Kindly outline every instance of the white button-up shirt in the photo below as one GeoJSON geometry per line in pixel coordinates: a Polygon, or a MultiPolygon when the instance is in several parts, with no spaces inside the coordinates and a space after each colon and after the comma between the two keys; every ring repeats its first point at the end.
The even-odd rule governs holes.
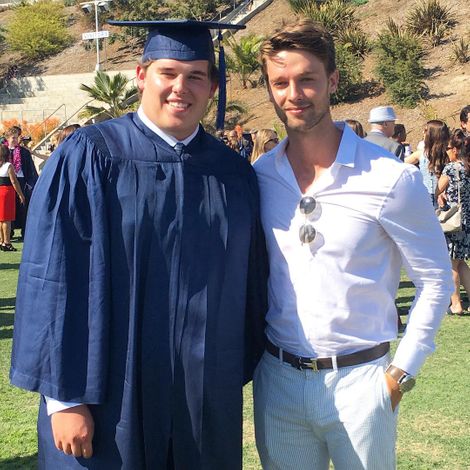
{"type": "Polygon", "coordinates": [[[438,223],[419,171],[411,165],[403,163],[382,148],[361,139],[347,125],[337,123],[343,132],[335,162],[319,177],[307,194],[302,194],[285,152],[287,139],[259,159],[254,165],[260,186],[262,219],[270,257],[269,308],[267,316],[267,335],[271,342],[293,354],[311,357],[326,357],[342,355],[368,348],[397,338],[397,313],[395,303],[402,264],[418,290],[410,312],[406,332],[398,347],[393,362],[398,367],[412,374],[416,374],[427,356],[434,350],[434,336],[447,307],[453,287],[450,263],[443,233],[438,223]],[[315,227],[317,235],[312,244],[302,244],[299,238],[299,228],[307,222],[315,227]],[[314,197],[317,204],[312,214],[307,217],[299,212],[299,201],[306,195],[314,197]]]}

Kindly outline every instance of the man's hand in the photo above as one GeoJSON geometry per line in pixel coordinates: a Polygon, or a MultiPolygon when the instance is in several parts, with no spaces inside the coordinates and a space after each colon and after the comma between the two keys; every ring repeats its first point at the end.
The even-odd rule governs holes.
{"type": "Polygon", "coordinates": [[[391,399],[392,411],[396,411],[395,410],[399,403],[403,395],[400,391],[399,386],[396,380],[392,377],[389,374],[385,373],[385,378],[389,394],[390,394],[391,399]]]}
{"type": "Polygon", "coordinates": [[[59,412],[53,413],[51,417],[52,430],[55,444],[57,448],[66,454],[78,457],[90,458],[93,453],[92,441],[94,433],[94,420],[87,405],[80,405],[59,412]]]}

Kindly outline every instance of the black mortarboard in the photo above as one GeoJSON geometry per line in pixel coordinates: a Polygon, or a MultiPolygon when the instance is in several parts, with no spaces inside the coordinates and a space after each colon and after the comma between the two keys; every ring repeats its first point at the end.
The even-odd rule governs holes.
{"type": "Polygon", "coordinates": [[[225,60],[223,48],[220,42],[222,38],[221,29],[232,29],[239,30],[246,26],[215,22],[190,20],[159,20],[157,21],[108,21],[110,25],[133,27],[143,27],[149,30],[142,57],[142,61],[162,59],[171,59],[183,61],[206,60],[215,63],[213,40],[210,31],[212,29],[219,30],[219,99],[216,127],[221,130],[224,126],[224,121],[226,98],[225,75],[225,60]]]}

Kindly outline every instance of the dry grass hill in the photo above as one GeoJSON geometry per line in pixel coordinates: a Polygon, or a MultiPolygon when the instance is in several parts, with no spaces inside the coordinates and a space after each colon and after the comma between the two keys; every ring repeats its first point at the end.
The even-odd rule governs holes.
{"type": "MultiPolygon", "coordinates": [[[[429,48],[425,63],[428,75],[426,81],[430,91],[429,99],[413,109],[395,108],[400,121],[404,123],[409,131],[409,140],[415,144],[420,138],[423,125],[426,120],[436,117],[445,119],[450,126],[456,126],[458,122],[458,113],[461,107],[470,103],[470,63],[456,65],[450,59],[452,42],[463,36],[470,37],[470,3],[466,0],[440,0],[451,8],[458,22],[448,38],[438,47],[429,48]]],[[[75,7],[69,7],[70,21],[70,32],[78,39],[76,43],[59,54],[34,65],[22,63],[17,56],[1,51],[0,64],[0,72],[13,63],[19,63],[22,76],[79,73],[93,71],[96,58],[94,49],[86,50],[81,39],[81,33],[95,29],[75,7]]],[[[402,23],[409,8],[420,0],[371,0],[356,9],[362,28],[372,39],[383,27],[388,17],[392,17],[398,24],[402,23]]],[[[263,88],[243,90],[235,77],[228,84],[229,99],[240,100],[251,111],[244,128],[272,127],[280,124],[274,113],[263,88]]],[[[275,0],[267,8],[251,20],[239,35],[252,33],[268,35],[281,23],[294,17],[287,0],[275,0]]],[[[335,106],[332,111],[335,119],[354,118],[366,125],[369,108],[383,104],[389,104],[390,100],[379,88],[372,96],[368,96],[354,102],[335,106]]],[[[111,70],[133,69],[139,56],[139,45],[116,43],[108,46],[103,54],[107,58],[106,69],[111,70]]],[[[365,80],[373,80],[373,65],[374,57],[366,57],[364,75],[365,80]]],[[[0,13],[0,25],[7,23],[11,11],[0,13]]]]}

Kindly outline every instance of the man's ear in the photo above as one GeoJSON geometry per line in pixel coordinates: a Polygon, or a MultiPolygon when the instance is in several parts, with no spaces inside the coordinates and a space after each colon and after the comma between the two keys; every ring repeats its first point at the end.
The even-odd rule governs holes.
{"type": "Polygon", "coordinates": [[[332,94],[336,92],[338,88],[339,80],[339,73],[337,69],[328,77],[328,90],[330,94],[332,94]]]}
{"type": "Polygon", "coordinates": [[[144,89],[146,74],[146,69],[145,69],[139,64],[138,63],[136,70],[136,83],[139,90],[142,94],[143,89],[144,89]]]}
{"type": "Polygon", "coordinates": [[[214,97],[216,90],[217,92],[218,87],[218,83],[212,80],[211,85],[209,97],[212,99],[214,97]]]}

